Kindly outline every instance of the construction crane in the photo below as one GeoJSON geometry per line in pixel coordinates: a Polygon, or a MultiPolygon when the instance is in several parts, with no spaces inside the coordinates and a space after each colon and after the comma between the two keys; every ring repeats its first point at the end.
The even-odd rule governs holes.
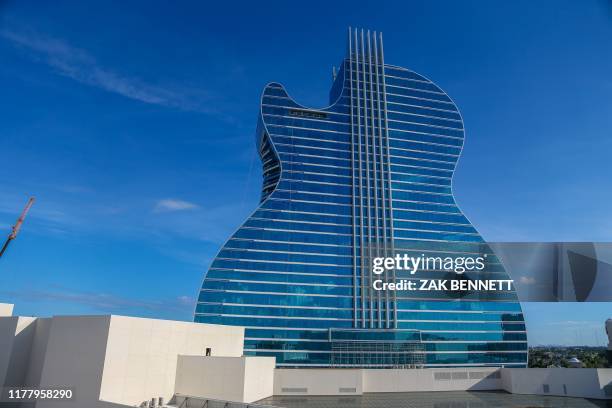
{"type": "Polygon", "coordinates": [[[12,232],[9,235],[0,252],[0,259],[8,247],[11,241],[15,239],[19,232],[27,214],[32,206],[36,198],[31,197],[28,201],[23,211],[15,224],[12,228],[12,232]]]}

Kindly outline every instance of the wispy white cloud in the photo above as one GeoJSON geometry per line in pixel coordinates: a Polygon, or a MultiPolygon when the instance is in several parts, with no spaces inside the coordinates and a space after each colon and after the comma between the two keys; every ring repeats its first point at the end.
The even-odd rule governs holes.
{"type": "Polygon", "coordinates": [[[154,208],[154,212],[167,212],[180,211],[191,210],[199,208],[198,205],[187,201],[176,199],[162,199],[157,202],[154,208]]]}
{"type": "Polygon", "coordinates": [[[560,321],[555,321],[545,323],[551,326],[563,326],[575,329],[581,327],[596,327],[598,328],[603,327],[602,323],[600,322],[584,320],[564,320],[560,321]]]}
{"type": "Polygon", "coordinates": [[[62,40],[29,32],[5,30],[0,31],[0,36],[10,42],[15,46],[28,52],[31,58],[52,68],[58,74],[84,84],[95,87],[144,103],[169,107],[190,111],[212,113],[209,102],[209,95],[202,91],[196,92],[192,89],[179,89],[174,86],[159,86],[148,83],[138,78],[120,74],[100,64],[93,55],[84,50],[74,47],[62,40]]]}
{"type": "Polygon", "coordinates": [[[155,315],[189,316],[195,304],[195,299],[189,296],[167,297],[156,299],[146,299],[130,298],[108,293],[97,293],[64,288],[41,289],[29,288],[28,290],[10,291],[0,291],[0,295],[15,300],[27,302],[60,302],[70,304],[76,304],[88,307],[97,312],[108,314],[131,314],[140,316],[155,315]]]}

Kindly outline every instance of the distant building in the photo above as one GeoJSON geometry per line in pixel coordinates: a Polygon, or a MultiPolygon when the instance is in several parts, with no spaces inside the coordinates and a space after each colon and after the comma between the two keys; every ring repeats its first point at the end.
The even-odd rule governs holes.
{"type": "Polygon", "coordinates": [[[607,354],[609,364],[612,365],[612,318],[606,320],[606,332],[608,336],[608,341],[609,339],[607,354]]]}

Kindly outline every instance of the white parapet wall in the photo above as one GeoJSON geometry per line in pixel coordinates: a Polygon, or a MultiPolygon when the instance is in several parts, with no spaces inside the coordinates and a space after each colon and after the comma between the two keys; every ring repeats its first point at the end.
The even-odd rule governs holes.
{"type": "Polygon", "coordinates": [[[274,391],[273,387],[274,381],[275,357],[219,357],[197,356],[179,356],[177,367],[175,391],[178,395],[245,403],[251,403],[272,396],[274,391]]]}
{"type": "Polygon", "coordinates": [[[359,369],[276,369],[274,376],[274,395],[359,395],[363,393],[363,370],[359,369]]]}
{"type": "Polygon", "coordinates": [[[568,396],[597,399],[612,399],[612,369],[555,368],[535,369],[481,367],[477,368],[401,369],[276,369],[274,379],[274,395],[359,395],[365,393],[411,392],[424,391],[471,391],[502,390],[517,394],[568,396]]]}
{"type": "Polygon", "coordinates": [[[511,393],[518,394],[552,395],[602,399],[612,399],[612,369],[565,368],[519,368],[507,369],[503,368],[501,372],[503,389],[511,393]]]}
{"type": "Polygon", "coordinates": [[[165,402],[173,397],[178,356],[182,354],[203,355],[208,351],[213,355],[238,357],[242,355],[245,330],[241,327],[105,315],[107,316],[69,316],[46,318],[12,317],[0,317],[0,386],[26,386],[44,389],[69,386],[73,391],[75,397],[69,401],[38,401],[36,408],[57,407],[108,407],[140,405],[144,401],[162,397],[165,402]]]}
{"type": "Polygon", "coordinates": [[[501,374],[498,368],[479,368],[421,369],[277,369],[275,373],[274,390],[275,395],[359,395],[364,393],[432,391],[473,390],[502,390],[501,374]]]}
{"type": "Polygon", "coordinates": [[[27,373],[33,341],[36,329],[36,323],[37,319],[32,317],[19,317],[8,316],[0,318],[0,386],[15,386],[22,385],[26,380],[27,373]]]}
{"type": "Polygon", "coordinates": [[[178,356],[182,354],[198,355],[203,356],[209,347],[212,355],[237,357],[242,355],[244,338],[244,331],[242,327],[202,324],[185,322],[112,316],[110,320],[110,326],[104,361],[104,373],[101,384],[100,399],[107,401],[135,404],[154,397],[162,397],[166,401],[173,397],[178,356]]]}
{"type": "Polygon", "coordinates": [[[430,391],[496,390],[501,389],[501,376],[498,368],[484,368],[457,368],[413,369],[369,369],[363,370],[363,393],[430,391]]]}

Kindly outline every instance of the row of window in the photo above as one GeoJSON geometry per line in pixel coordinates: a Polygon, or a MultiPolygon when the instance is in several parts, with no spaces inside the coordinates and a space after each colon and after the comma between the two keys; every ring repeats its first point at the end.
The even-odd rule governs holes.
{"type": "MultiPolygon", "coordinates": [[[[290,200],[283,196],[277,197],[272,195],[263,205],[261,208],[270,210],[289,211],[335,215],[346,216],[352,216],[353,210],[351,205],[332,203],[325,203],[308,200],[290,200]]],[[[455,207],[443,206],[426,206],[415,203],[411,204],[406,203],[400,204],[394,204],[393,215],[396,219],[408,220],[412,217],[419,217],[414,214],[428,214],[426,220],[436,220],[443,222],[446,220],[464,220],[463,216],[455,207]]],[[[375,203],[372,202],[372,208],[375,203]]]]}
{"type": "MultiPolygon", "coordinates": [[[[292,242],[296,241],[308,244],[343,245],[348,246],[352,244],[352,235],[335,232],[312,232],[307,230],[299,231],[295,228],[291,229],[274,228],[270,225],[263,227],[256,227],[244,226],[237,231],[233,237],[237,238],[292,242]]],[[[483,243],[482,239],[478,235],[455,232],[438,232],[421,229],[407,230],[409,229],[394,229],[394,240],[399,241],[457,242],[471,242],[476,244],[483,243]]],[[[404,245],[409,245],[412,243],[396,242],[398,248],[404,245]]],[[[256,223],[256,220],[248,222],[256,223]]]]}
{"type": "MultiPolygon", "coordinates": [[[[349,235],[353,234],[353,225],[345,220],[342,224],[326,222],[325,223],[296,219],[298,217],[292,217],[292,219],[277,217],[275,213],[266,213],[260,212],[247,220],[243,226],[254,228],[293,231],[301,231],[342,234],[349,235]]],[[[401,238],[405,234],[410,237],[425,237],[416,233],[411,235],[407,232],[425,232],[450,233],[471,235],[476,234],[476,230],[470,225],[462,225],[438,223],[395,220],[393,222],[394,231],[400,233],[396,236],[401,238]]],[[[383,232],[390,236],[390,228],[383,229],[382,224],[382,211],[379,210],[377,218],[374,207],[369,212],[370,217],[364,220],[364,228],[369,236],[380,236],[382,240],[383,232]]],[[[355,224],[355,228],[359,229],[360,225],[359,218],[357,218],[355,224]]],[[[357,211],[357,217],[359,217],[359,211],[357,211]]],[[[365,214],[366,218],[368,214],[366,210],[365,214]]]]}
{"type": "MultiPolygon", "coordinates": [[[[298,317],[325,318],[334,318],[346,320],[351,320],[353,317],[353,310],[323,309],[285,308],[274,308],[262,306],[225,305],[217,304],[204,304],[202,303],[197,305],[196,313],[231,314],[238,315],[249,314],[247,315],[298,317]]],[[[469,322],[473,321],[502,322],[522,322],[523,318],[523,314],[517,313],[513,314],[507,313],[500,314],[496,313],[440,313],[418,312],[407,312],[397,311],[397,318],[401,320],[424,321],[436,320],[469,322]]]]}
{"type": "MultiPolygon", "coordinates": [[[[353,230],[351,226],[325,225],[267,220],[262,220],[250,218],[234,236],[240,238],[253,238],[291,241],[295,240],[308,243],[337,244],[349,245],[353,230]]],[[[474,232],[458,232],[450,230],[461,228],[456,226],[448,226],[440,224],[424,224],[412,223],[412,228],[403,228],[395,227],[394,232],[394,239],[399,240],[405,239],[414,240],[426,240],[468,242],[480,243],[483,239],[474,232]]],[[[370,237],[376,236],[376,230],[367,230],[370,237]]],[[[379,229],[381,235],[383,230],[379,229]]]]}
{"type": "MultiPolygon", "coordinates": [[[[338,226],[336,232],[343,233],[345,227],[352,228],[354,220],[355,228],[360,228],[359,209],[355,211],[356,219],[343,215],[329,215],[313,214],[297,212],[287,212],[265,209],[260,209],[254,213],[251,219],[263,220],[274,222],[266,226],[274,225],[276,229],[281,224],[273,224],[280,222],[293,222],[298,224],[315,225],[322,225],[331,227],[338,226]]],[[[404,212],[394,219],[393,224],[393,228],[404,229],[420,229],[437,231],[460,232],[476,233],[475,229],[468,223],[466,219],[459,216],[453,217],[445,217],[442,215],[427,213],[409,212],[404,212]]],[[[383,213],[388,220],[390,212],[387,208],[384,212],[380,201],[378,207],[378,213],[375,206],[369,209],[370,219],[375,232],[382,236],[383,230],[382,224],[383,213]],[[376,218],[378,218],[379,227],[377,232],[375,226],[376,218]]],[[[386,230],[389,234],[389,225],[386,230]]]]}
{"type": "MultiPolygon", "coordinates": [[[[381,155],[385,157],[390,157],[392,162],[395,159],[412,159],[416,165],[431,166],[435,164],[452,169],[457,160],[457,155],[442,153],[431,153],[395,147],[391,147],[391,155],[387,156],[387,150],[385,146],[382,150],[378,145],[374,152],[371,145],[367,152],[365,142],[361,147],[361,160],[365,169],[368,163],[371,168],[373,163],[380,165],[386,166],[386,159],[381,159],[381,155]]],[[[338,146],[338,142],[333,144],[316,140],[293,140],[293,136],[279,136],[272,134],[275,141],[276,150],[280,152],[294,154],[307,154],[318,156],[333,158],[337,158],[350,161],[351,153],[353,149],[354,162],[358,162],[359,158],[359,150],[357,144],[351,148],[350,145],[344,146],[338,146]]]]}
{"type": "MultiPolygon", "coordinates": [[[[350,130],[345,131],[324,129],[320,128],[313,128],[309,126],[300,127],[293,123],[270,123],[266,122],[266,127],[275,141],[277,136],[298,137],[303,139],[334,143],[342,143],[349,144],[353,142],[358,143],[360,137],[357,133],[351,134],[350,130]]],[[[411,148],[417,150],[431,151],[432,153],[449,154],[459,154],[463,144],[463,140],[452,138],[442,138],[438,136],[414,132],[405,132],[389,129],[388,134],[388,138],[390,146],[394,145],[393,140],[410,144],[400,144],[395,147],[411,148]]],[[[365,144],[365,135],[361,134],[361,138],[362,144],[365,144]]],[[[386,148],[386,144],[387,134],[383,143],[383,148],[386,148]]]]}
{"type": "MultiPolygon", "coordinates": [[[[425,365],[432,365],[441,364],[445,365],[454,364],[463,366],[471,364],[488,364],[503,365],[510,366],[513,362],[518,366],[525,366],[527,359],[527,352],[501,353],[447,353],[425,354],[425,365]]],[[[275,357],[278,365],[291,367],[308,366],[329,366],[331,363],[331,357],[329,353],[321,352],[268,352],[253,350],[245,350],[245,354],[250,355],[275,357]]],[[[367,357],[362,360],[356,358],[356,366],[368,366],[368,361],[367,357]]],[[[373,366],[380,366],[380,360],[375,357],[370,357],[369,363],[373,366]]],[[[393,365],[392,360],[388,364],[393,365]]]]}
{"type": "Polygon", "coordinates": [[[367,105],[370,105],[370,100],[372,97],[375,108],[379,103],[384,104],[384,91],[386,91],[387,100],[390,93],[394,93],[426,100],[429,101],[437,101],[451,105],[452,103],[447,95],[440,92],[422,89],[415,86],[405,86],[408,84],[388,84],[385,88],[382,83],[382,76],[379,81],[366,75],[365,82],[363,77],[355,72],[351,75],[347,75],[345,79],[345,88],[344,93],[350,93],[350,87],[351,81],[353,86],[353,96],[361,98],[362,100],[367,99],[367,105]]]}
{"type": "MultiPolygon", "coordinates": [[[[238,270],[216,268],[211,268],[207,277],[221,279],[239,279],[299,283],[312,283],[343,285],[352,284],[346,279],[356,279],[355,285],[360,287],[361,265],[361,256],[355,255],[355,278],[346,272],[335,274],[313,273],[307,274],[265,270],[266,266],[260,266],[260,269],[238,270]]],[[[301,253],[294,254],[278,253],[268,253],[256,251],[241,252],[225,246],[220,257],[245,254],[244,260],[248,259],[267,260],[274,262],[282,261],[287,262],[335,262],[347,268],[346,263],[352,264],[353,256],[321,255],[305,255],[301,253]],[[265,254],[261,258],[256,255],[265,254]]],[[[416,281],[420,285],[420,279],[444,279],[449,280],[457,277],[453,272],[438,270],[428,270],[424,269],[413,275],[408,271],[386,271],[378,277],[374,275],[373,279],[382,279],[387,280],[393,277],[397,280],[403,279],[416,281]]],[[[469,271],[461,275],[461,279],[506,279],[506,274],[501,265],[487,266],[487,271],[469,271]]],[[[369,261],[365,261],[365,275],[371,277],[369,261]]],[[[378,252],[373,248],[373,256],[382,255],[384,250],[380,248],[378,252]]],[[[369,279],[364,285],[371,286],[369,279]]]]}
{"type": "MultiPolygon", "coordinates": [[[[448,180],[445,184],[449,184],[452,173],[452,169],[442,169],[439,167],[428,167],[427,162],[423,162],[416,160],[410,164],[410,159],[399,159],[392,156],[390,170],[396,173],[412,175],[420,175],[428,178],[420,178],[424,182],[428,182],[430,178],[442,178],[448,180]]],[[[350,170],[351,166],[350,159],[345,159],[300,153],[287,152],[282,149],[279,154],[283,168],[287,162],[296,163],[308,166],[328,166],[346,169],[342,174],[346,174],[350,175],[350,170]]]]}
{"type": "MultiPolygon", "coordinates": [[[[363,115],[365,111],[362,105],[361,110],[360,109],[362,125],[368,127],[368,135],[374,133],[378,134],[380,129],[384,131],[385,127],[394,127],[388,122],[395,122],[416,124],[429,125],[436,127],[464,130],[460,120],[443,118],[427,115],[415,114],[408,112],[387,112],[386,118],[381,110],[380,114],[375,110],[373,113],[368,105],[367,110],[368,118],[363,115]]],[[[325,113],[314,112],[309,116],[302,115],[298,116],[294,115],[295,108],[283,106],[283,104],[265,103],[261,105],[263,115],[288,116],[302,118],[323,120],[328,118],[330,122],[342,123],[346,123],[351,121],[350,113],[336,112],[332,109],[326,110],[325,113]]],[[[353,117],[359,113],[353,109],[353,117]]],[[[355,119],[353,119],[353,126],[357,125],[355,119]]]]}
{"type": "MultiPolygon", "coordinates": [[[[251,281],[230,281],[223,279],[207,278],[205,287],[207,291],[225,291],[237,293],[264,294],[283,296],[288,299],[293,296],[313,298],[311,302],[301,302],[306,306],[320,306],[353,307],[351,302],[332,301],[327,302],[322,298],[340,298],[353,299],[354,293],[353,287],[346,287],[299,283],[290,284],[285,282],[274,283],[251,281]]],[[[443,300],[461,299],[487,301],[508,301],[515,300],[517,295],[512,291],[503,291],[474,292],[436,291],[396,291],[391,294],[398,299],[415,300],[419,299],[428,300],[432,299],[443,300]]],[[[212,267],[228,269],[229,264],[237,264],[236,269],[247,269],[268,268],[272,270],[290,267],[291,271],[305,270],[312,273],[328,268],[340,272],[344,269],[347,275],[352,275],[352,270],[347,268],[297,264],[286,264],[270,262],[265,263],[249,261],[238,261],[216,258],[212,267]]],[[[374,290],[368,285],[365,289],[366,296],[377,297],[386,294],[374,290]]],[[[201,300],[208,301],[205,294],[201,292],[201,300]]],[[[265,304],[268,302],[264,301],[255,303],[265,304]]],[[[231,299],[226,301],[233,303],[231,299]]]]}
{"type": "MultiPolygon", "coordinates": [[[[526,348],[526,343],[484,343],[422,343],[423,351],[427,353],[438,352],[484,352],[507,351],[519,351],[524,352],[526,348]]],[[[289,341],[251,340],[246,340],[243,347],[248,350],[267,351],[301,350],[318,351],[331,350],[331,342],[309,342],[289,341]]]]}
{"type": "MultiPolygon", "coordinates": [[[[352,278],[357,282],[344,281],[344,282],[323,283],[324,279],[309,278],[316,282],[307,282],[308,279],[280,279],[278,274],[260,274],[263,276],[247,275],[241,279],[224,276],[219,277],[207,277],[208,284],[206,289],[213,290],[220,290],[224,289],[238,291],[260,293],[296,294],[302,296],[308,295],[317,296],[329,296],[352,297],[356,290],[358,294],[362,290],[369,297],[378,299],[393,296],[413,298],[426,297],[442,299],[449,299],[456,298],[458,294],[456,291],[417,291],[399,294],[395,292],[391,293],[373,290],[371,283],[378,278],[366,276],[365,286],[361,284],[361,279],[356,277],[352,278]]],[[[471,296],[477,298],[488,296],[501,299],[513,295],[513,292],[499,290],[491,293],[481,292],[461,292],[462,297],[467,299],[471,296]]],[[[418,278],[414,278],[415,282],[420,283],[418,278]]],[[[292,277],[296,275],[287,275],[292,277]]]]}
{"type": "MultiPolygon", "coordinates": [[[[454,105],[446,103],[442,101],[437,101],[430,98],[424,98],[414,95],[402,95],[398,93],[388,93],[386,99],[387,105],[387,109],[396,110],[400,110],[405,105],[419,107],[425,109],[429,109],[437,111],[456,113],[454,110],[454,105]]],[[[340,108],[340,105],[350,106],[351,99],[356,107],[358,100],[356,94],[351,97],[350,93],[345,92],[337,101],[336,105],[334,105],[334,109],[340,108]]]]}
{"type": "MultiPolygon", "coordinates": [[[[226,293],[222,291],[213,291],[205,289],[200,292],[199,302],[211,302],[268,305],[294,307],[318,307],[323,308],[328,307],[349,309],[353,307],[353,299],[346,297],[328,297],[310,298],[306,296],[286,296],[272,293],[266,294],[239,292],[226,293]]],[[[396,303],[398,310],[433,310],[442,312],[455,311],[483,311],[492,312],[497,311],[507,313],[521,313],[519,302],[492,302],[470,301],[463,298],[461,302],[444,300],[437,301],[425,300],[405,300],[399,299],[396,303]]]]}
{"type": "MultiPolygon", "coordinates": [[[[328,120],[314,119],[298,118],[291,116],[268,114],[263,115],[265,124],[290,126],[308,129],[314,129],[334,131],[348,133],[353,129],[353,134],[361,134],[365,136],[371,136],[371,131],[370,126],[363,123],[361,125],[348,123],[334,122],[328,120]]],[[[388,120],[388,132],[396,131],[430,135],[434,137],[439,141],[443,143],[449,139],[454,139],[461,143],[463,139],[463,129],[451,128],[436,126],[428,124],[403,122],[392,120],[388,120]]]]}
{"type": "MultiPolygon", "coordinates": [[[[318,178],[321,173],[327,176],[332,172],[336,174],[332,176],[338,177],[351,178],[351,171],[350,167],[344,166],[337,166],[326,164],[316,164],[305,162],[297,156],[289,156],[289,158],[285,158],[282,165],[284,174],[294,173],[283,178],[289,179],[293,178],[293,174],[308,173],[312,175],[314,179],[318,178]]],[[[450,188],[451,182],[450,177],[433,177],[429,174],[421,175],[412,174],[404,169],[401,173],[395,172],[391,173],[392,181],[399,183],[413,183],[421,185],[440,186],[450,188]]],[[[370,170],[369,174],[372,179],[375,174],[378,179],[382,176],[379,168],[376,173],[370,170]]],[[[361,170],[362,177],[367,177],[365,170],[361,170]]],[[[355,176],[358,177],[359,172],[355,170],[355,176]]],[[[385,173],[385,179],[387,178],[385,173]]]]}
{"type": "MultiPolygon", "coordinates": [[[[425,342],[492,342],[527,342],[526,333],[509,332],[485,332],[481,333],[473,332],[429,332],[423,331],[417,333],[417,338],[425,342]]],[[[268,339],[284,340],[318,341],[322,342],[329,341],[329,330],[291,330],[279,328],[247,328],[245,331],[245,339],[253,340],[268,339]]],[[[371,333],[372,339],[385,338],[385,333],[391,333],[399,339],[412,340],[416,338],[413,333],[397,331],[387,332],[365,331],[371,333]]]]}
{"type": "MultiPolygon", "coordinates": [[[[394,247],[397,253],[413,256],[443,257],[474,256],[487,256],[485,271],[495,272],[503,270],[500,260],[493,254],[487,246],[473,244],[469,246],[465,242],[453,243],[449,242],[442,245],[433,244],[430,248],[424,247],[417,241],[406,243],[402,242],[394,243],[389,242],[385,243],[382,239],[378,241],[374,240],[367,243],[373,248],[394,247]]],[[[243,249],[248,249],[260,252],[273,252],[314,254],[340,256],[351,256],[353,252],[351,246],[322,245],[295,241],[288,242],[278,241],[231,238],[226,244],[226,248],[243,249]]],[[[360,248],[360,243],[356,241],[357,256],[360,248]]]]}
{"type": "MultiPolygon", "coordinates": [[[[322,319],[308,318],[278,318],[269,316],[263,317],[256,316],[220,315],[212,314],[195,314],[204,317],[206,322],[216,324],[247,326],[283,327],[310,328],[326,328],[330,327],[343,328],[353,328],[353,320],[322,319]]],[[[489,322],[485,323],[435,322],[410,322],[398,321],[397,325],[399,329],[407,329],[425,331],[433,330],[440,331],[516,331],[520,332],[525,331],[525,325],[521,323],[499,323],[489,322]]]]}
{"type": "MultiPolygon", "coordinates": [[[[271,196],[275,199],[284,199],[299,202],[329,203],[330,204],[352,206],[353,198],[349,192],[343,191],[348,194],[341,195],[333,193],[315,192],[294,189],[292,185],[288,182],[281,181],[278,187],[271,196]]],[[[440,195],[424,193],[411,193],[407,196],[403,195],[404,198],[396,198],[395,195],[402,192],[393,192],[393,207],[407,209],[427,209],[427,207],[448,213],[458,213],[459,211],[455,204],[445,197],[453,197],[440,195]],[[426,207],[414,206],[411,204],[424,204],[426,207]]],[[[370,197],[370,207],[374,208],[377,204],[372,190],[370,197]]],[[[363,206],[367,206],[367,196],[365,189],[362,198],[363,206]]]]}

